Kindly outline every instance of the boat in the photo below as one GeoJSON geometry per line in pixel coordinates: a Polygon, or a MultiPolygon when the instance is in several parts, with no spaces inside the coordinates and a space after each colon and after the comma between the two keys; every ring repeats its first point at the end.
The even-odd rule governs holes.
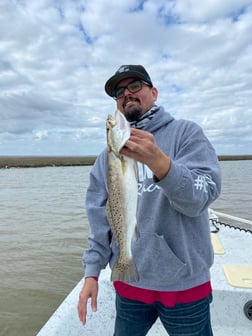
{"type": "MultiPolygon", "coordinates": [[[[213,332],[215,336],[245,336],[252,335],[252,251],[251,247],[252,237],[252,221],[247,220],[217,211],[209,210],[209,217],[211,234],[215,257],[214,265],[211,269],[213,293],[214,300],[211,305],[211,316],[213,332]]],[[[79,321],[77,311],[77,305],[80,291],[83,285],[83,280],[82,278],[37,334],[37,336],[111,336],[113,332],[115,316],[115,306],[114,308],[115,296],[113,286],[110,280],[110,270],[107,268],[101,272],[99,280],[98,309],[97,312],[93,313],[89,304],[87,318],[87,322],[85,326],[79,321]]],[[[164,329],[159,319],[148,333],[148,336],[167,336],[167,332],[164,329]]]]}

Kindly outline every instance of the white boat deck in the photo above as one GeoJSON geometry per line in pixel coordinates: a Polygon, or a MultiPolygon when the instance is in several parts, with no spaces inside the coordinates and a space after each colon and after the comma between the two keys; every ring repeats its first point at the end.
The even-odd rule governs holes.
{"type": "MultiPolygon", "coordinates": [[[[234,287],[229,284],[223,270],[223,265],[252,265],[252,251],[251,247],[252,239],[252,234],[226,227],[222,225],[217,235],[224,249],[224,254],[216,254],[214,266],[212,268],[212,280],[214,300],[211,305],[212,325],[215,336],[245,336],[252,335],[252,321],[247,318],[243,311],[244,306],[248,301],[252,300],[252,289],[234,287]]],[[[112,336],[113,332],[115,314],[114,301],[114,292],[113,287],[109,279],[110,272],[107,268],[101,275],[99,282],[98,311],[93,314],[89,308],[86,325],[84,326],[80,323],[77,313],[77,305],[79,293],[84,280],[80,281],[40,331],[37,336],[104,336],[112,336]]],[[[167,335],[159,320],[149,332],[147,336],[162,336],[167,335]]],[[[250,281],[252,285],[252,279],[246,279],[250,281]]]]}

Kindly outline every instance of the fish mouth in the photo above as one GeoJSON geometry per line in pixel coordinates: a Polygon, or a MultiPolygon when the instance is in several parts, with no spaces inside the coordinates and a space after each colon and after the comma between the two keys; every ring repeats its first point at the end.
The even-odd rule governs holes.
{"type": "Polygon", "coordinates": [[[126,97],[122,105],[124,109],[129,103],[136,103],[134,102],[140,103],[140,100],[138,98],[129,96],[127,97],[126,97]]]}

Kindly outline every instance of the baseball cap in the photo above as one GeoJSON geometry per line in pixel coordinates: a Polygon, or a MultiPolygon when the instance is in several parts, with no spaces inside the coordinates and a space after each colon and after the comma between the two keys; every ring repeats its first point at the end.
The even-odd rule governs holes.
{"type": "Polygon", "coordinates": [[[111,78],[109,78],[105,85],[105,90],[108,95],[112,97],[114,89],[115,89],[120,81],[124,79],[132,77],[133,78],[138,78],[143,80],[150,84],[152,87],[153,85],[150,76],[142,65],[122,65],[115,73],[111,78]]]}

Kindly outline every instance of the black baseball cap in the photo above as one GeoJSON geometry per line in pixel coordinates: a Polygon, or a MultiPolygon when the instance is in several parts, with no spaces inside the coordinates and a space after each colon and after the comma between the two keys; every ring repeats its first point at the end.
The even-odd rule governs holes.
{"type": "Polygon", "coordinates": [[[138,78],[143,80],[151,85],[151,88],[153,85],[150,76],[142,65],[122,65],[110,79],[109,78],[105,85],[105,90],[108,95],[112,97],[113,97],[113,92],[116,87],[121,80],[132,77],[133,78],[138,78]]]}

